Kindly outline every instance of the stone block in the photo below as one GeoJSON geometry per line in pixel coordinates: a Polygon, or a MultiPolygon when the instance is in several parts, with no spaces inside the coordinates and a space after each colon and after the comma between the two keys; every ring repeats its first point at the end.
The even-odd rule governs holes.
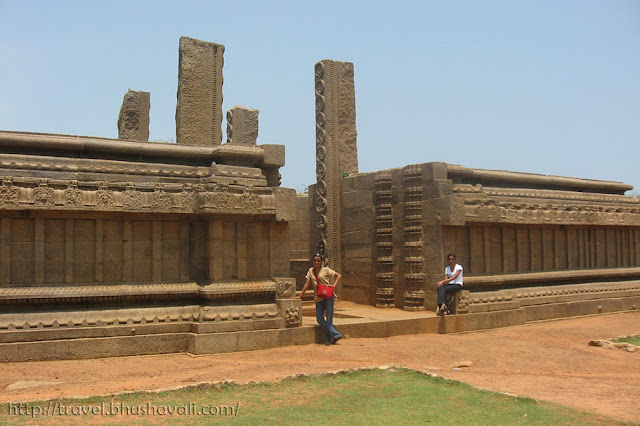
{"type": "Polygon", "coordinates": [[[375,272],[375,263],[374,259],[366,257],[368,258],[345,258],[343,261],[343,270],[345,273],[354,272],[375,272]]]}
{"type": "Polygon", "coordinates": [[[260,319],[253,321],[253,326],[254,330],[266,330],[279,329],[284,326],[284,320],[280,318],[273,318],[269,319],[260,319]]]}
{"type": "Polygon", "coordinates": [[[196,355],[201,354],[225,353],[238,351],[238,343],[240,332],[234,332],[232,333],[198,334],[190,333],[187,338],[188,352],[196,355]]]}
{"type": "Polygon", "coordinates": [[[352,191],[343,191],[341,195],[341,207],[343,212],[349,211],[353,209],[362,208],[370,208],[374,206],[374,195],[373,191],[369,190],[354,190],[352,191]]]}
{"type": "Polygon", "coordinates": [[[376,257],[375,246],[371,244],[343,244],[343,256],[346,258],[372,258],[376,257]]]}
{"type": "Polygon", "coordinates": [[[277,187],[279,188],[273,188],[276,206],[276,220],[281,221],[293,221],[296,219],[297,211],[297,196],[294,189],[277,187]]]}
{"type": "Polygon", "coordinates": [[[342,191],[347,191],[360,190],[371,191],[375,190],[375,183],[376,173],[355,173],[357,174],[352,174],[342,179],[341,187],[342,191]]]}
{"type": "Polygon", "coordinates": [[[65,242],[46,242],[44,249],[44,255],[45,261],[64,262],[65,260],[65,250],[66,246],[65,242]]]}
{"type": "Polygon", "coordinates": [[[248,145],[255,146],[257,141],[258,133],[258,119],[259,111],[255,109],[250,109],[238,105],[231,108],[227,111],[227,143],[239,145],[248,145]]]}
{"type": "MultiPolygon", "coordinates": [[[[283,324],[287,327],[297,327],[301,326],[302,322],[302,300],[293,298],[287,299],[281,299],[275,300],[281,313],[281,324],[283,324]]],[[[292,297],[296,294],[294,293],[292,297]]]]}
{"type": "Polygon", "coordinates": [[[31,242],[35,239],[34,221],[31,219],[12,219],[10,223],[11,229],[10,233],[11,237],[11,241],[14,243],[21,242],[31,242]]]}
{"type": "Polygon", "coordinates": [[[150,92],[134,91],[130,90],[125,94],[119,115],[118,122],[118,139],[123,139],[139,141],[149,141],[149,121],[150,99],[150,92]]]}
{"type": "Polygon", "coordinates": [[[369,232],[375,230],[375,210],[372,204],[368,207],[348,209],[343,209],[343,214],[341,220],[341,224],[342,228],[351,232],[358,232],[362,231],[369,232]]]}
{"type": "Polygon", "coordinates": [[[370,232],[342,232],[342,244],[375,244],[375,231],[370,229],[370,232]]]}
{"type": "Polygon", "coordinates": [[[264,166],[271,167],[283,167],[285,164],[285,145],[267,144],[263,144],[258,146],[264,150],[264,157],[263,162],[264,166]]]}
{"type": "MultiPolygon", "coordinates": [[[[367,305],[373,305],[376,300],[375,291],[375,287],[371,286],[353,286],[349,284],[350,278],[349,280],[346,276],[340,284],[342,287],[342,298],[356,303],[367,305]]],[[[367,281],[370,283],[375,281],[371,279],[367,281]]]]}
{"type": "Polygon", "coordinates": [[[270,259],[270,273],[266,276],[283,276],[288,275],[290,268],[290,257],[275,257],[270,259]]]}
{"type": "Polygon", "coordinates": [[[261,331],[245,332],[238,332],[238,341],[237,351],[243,351],[265,349],[271,348],[279,346],[279,330],[259,330],[261,331]]]}
{"type": "Polygon", "coordinates": [[[301,327],[291,328],[279,330],[279,338],[281,346],[297,345],[301,345],[312,344],[316,342],[316,329],[312,326],[301,327]]]}
{"type": "Polygon", "coordinates": [[[64,262],[45,262],[44,267],[45,283],[60,283],[65,281],[65,277],[66,265],[64,262]]]}
{"type": "Polygon", "coordinates": [[[223,77],[222,73],[223,63],[224,45],[202,41],[186,37],[180,37],[176,122],[177,144],[208,146],[217,146],[221,144],[222,138],[222,93],[223,77]]]}

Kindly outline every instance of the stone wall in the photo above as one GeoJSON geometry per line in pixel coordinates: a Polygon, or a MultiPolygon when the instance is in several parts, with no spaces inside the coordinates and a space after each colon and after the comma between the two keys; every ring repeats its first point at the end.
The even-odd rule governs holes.
{"type": "Polygon", "coordinates": [[[343,277],[342,284],[342,298],[365,304],[375,304],[375,284],[376,222],[376,213],[374,205],[375,174],[368,173],[366,174],[357,174],[342,178],[341,183],[341,193],[342,251],[343,255],[342,270],[343,277]]]}
{"type": "Polygon", "coordinates": [[[309,194],[297,194],[296,213],[295,220],[289,222],[290,239],[291,249],[290,276],[296,279],[297,290],[301,290],[305,282],[305,277],[310,265],[310,250],[311,252],[309,233],[310,223],[309,198],[309,194]]]}
{"type": "Polygon", "coordinates": [[[0,250],[3,259],[0,265],[2,284],[10,286],[103,283],[181,282],[187,281],[268,279],[275,276],[289,276],[288,230],[286,223],[272,222],[247,222],[243,221],[167,218],[160,217],[144,219],[133,216],[127,218],[97,215],[90,218],[66,218],[62,215],[34,213],[27,219],[19,213],[4,212],[0,221],[0,250]]]}
{"type": "Polygon", "coordinates": [[[507,225],[473,224],[465,227],[443,227],[443,244],[457,254],[459,260],[469,274],[496,274],[590,268],[609,268],[635,266],[640,266],[640,230],[616,226],[606,227],[575,226],[565,225],[507,225]]]}
{"type": "Polygon", "coordinates": [[[310,223],[309,210],[309,194],[297,194],[296,203],[296,219],[290,222],[291,250],[291,259],[301,259],[306,261],[310,261],[309,230],[310,223]]]}

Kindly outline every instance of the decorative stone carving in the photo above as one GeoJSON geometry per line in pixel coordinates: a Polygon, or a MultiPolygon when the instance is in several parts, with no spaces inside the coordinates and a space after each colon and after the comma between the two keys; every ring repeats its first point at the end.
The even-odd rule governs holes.
{"type": "Polygon", "coordinates": [[[123,208],[126,210],[131,210],[135,211],[141,209],[143,204],[142,194],[132,186],[127,186],[126,190],[122,197],[123,201],[123,208]]]}
{"type": "Polygon", "coordinates": [[[104,182],[100,184],[100,189],[96,192],[97,200],[97,206],[102,207],[115,207],[114,196],[114,192],[110,190],[108,183],[104,182]]]}
{"type": "Polygon", "coordinates": [[[285,324],[288,326],[298,325],[301,321],[301,316],[300,309],[297,307],[291,307],[286,310],[285,317],[285,324]]]}
{"type": "Polygon", "coordinates": [[[152,201],[150,206],[155,209],[159,209],[163,210],[171,208],[171,199],[170,195],[166,193],[164,188],[161,184],[157,184],[154,189],[154,191],[151,196],[152,201]]]}
{"type": "Polygon", "coordinates": [[[272,281],[249,281],[247,282],[217,282],[199,287],[199,292],[200,296],[208,300],[214,300],[229,299],[241,296],[275,296],[276,292],[276,284],[272,281]]]}
{"type": "Polygon", "coordinates": [[[286,299],[291,298],[295,296],[296,288],[295,278],[275,278],[276,284],[276,299],[286,299]]]}
{"type": "Polygon", "coordinates": [[[340,184],[343,174],[358,173],[357,154],[357,134],[355,124],[355,90],[352,63],[324,60],[315,64],[316,124],[316,170],[318,199],[316,209],[326,219],[319,223],[320,229],[320,238],[318,244],[318,250],[333,269],[340,270],[342,261],[340,219],[340,184]]]}
{"type": "Polygon", "coordinates": [[[395,297],[394,288],[390,287],[385,288],[377,288],[376,293],[377,298],[376,307],[381,308],[395,308],[395,297]]]}
{"type": "Polygon", "coordinates": [[[405,292],[404,297],[404,305],[403,309],[409,311],[419,311],[425,309],[424,305],[425,291],[423,290],[416,290],[410,291],[405,292]]]}
{"type": "Polygon", "coordinates": [[[75,207],[79,207],[84,205],[83,200],[83,191],[78,189],[78,181],[71,181],[67,188],[65,191],[65,205],[72,208],[75,207]]]}
{"type": "Polygon", "coordinates": [[[377,274],[378,288],[376,292],[377,298],[376,307],[385,308],[390,308],[395,306],[393,285],[395,273],[393,272],[394,262],[392,254],[393,243],[392,242],[393,223],[392,216],[392,179],[391,174],[384,174],[376,175],[375,188],[376,226],[377,274]]]}
{"type": "Polygon", "coordinates": [[[423,264],[424,260],[421,256],[423,249],[422,204],[422,173],[420,168],[416,166],[407,166],[403,171],[404,213],[405,248],[404,267],[405,272],[404,276],[406,292],[405,292],[403,309],[410,311],[424,309],[424,283],[423,264]]]}
{"type": "Polygon", "coordinates": [[[13,178],[4,178],[2,186],[0,186],[0,205],[18,205],[20,197],[19,189],[13,186],[13,178]]]}

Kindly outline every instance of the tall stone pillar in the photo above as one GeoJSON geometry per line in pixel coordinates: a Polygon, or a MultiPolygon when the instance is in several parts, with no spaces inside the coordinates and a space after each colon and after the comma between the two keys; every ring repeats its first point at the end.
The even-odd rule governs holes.
{"type": "Polygon", "coordinates": [[[176,117],[176,135],[178,144],[206,146],[217,146],[221,144],[222,138],[222,106],[223,96],[222,91],[223,77],[222,73],[223,63],[224,45],[202,41],[186,37],[181,37],[179,49],[179,66],[177,100],[176,117]]]}
{"type": "Polygon", "coordinates": [[[335,270],[341,271],[341,260],[340,187],[343,174],[358,173],[357,150],[357,137],[355,115],[355,92],[353,63],[323,60],[315,64],[316,120],[316,155],[317,195],[318,227],[320,231],[318,250],[326,257],[328,266],[335,270]]]}

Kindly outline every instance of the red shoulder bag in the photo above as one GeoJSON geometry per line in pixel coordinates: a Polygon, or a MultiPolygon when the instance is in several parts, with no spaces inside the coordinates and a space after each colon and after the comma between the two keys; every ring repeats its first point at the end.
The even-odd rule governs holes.
{"type": "Polygon", "coordinates": [[[329,286],[322,284],[318,278],[318,276],[314,269],[313,271],[316,279],[317,287],[317,296],[322,299],[329,299],[333,297],[334,293],[334,286],[329,286]]]}

